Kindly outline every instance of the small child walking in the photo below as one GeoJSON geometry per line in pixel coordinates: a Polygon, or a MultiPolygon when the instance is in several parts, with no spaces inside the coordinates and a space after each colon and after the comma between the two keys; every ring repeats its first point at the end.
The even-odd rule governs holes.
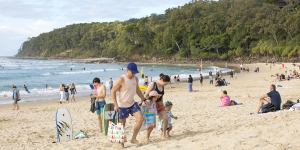
{"type": "MultiPolygon", "coordinates": [[[[170,131],[171,131],[173,127],[172,123],[172,119],[173,119],[177,120],[178,118],[178,117],[173,115],[171,111],[172,110],[172,106],[173,106],[172,102],[168,101],[165,103],[165,109],[167,113],[168,120],[167,135],[168,137],[172,137],[170,135],[170,131]]],[[[162,122],[161,123],[162,125],[162,122]]]]}
{"type": "Polygon", "coordinates": [[[147,143],[150,142],[150,137],[151,133],[156,126],[156,114],[157,116],[156,102],[158,98],[160,95],[155,91],[151,91],[149,94],[149,98],[144,103],[143,101],[142,107],[142,111],[144,118],[143,129],[147,130],[146,141],[147,143]]]}

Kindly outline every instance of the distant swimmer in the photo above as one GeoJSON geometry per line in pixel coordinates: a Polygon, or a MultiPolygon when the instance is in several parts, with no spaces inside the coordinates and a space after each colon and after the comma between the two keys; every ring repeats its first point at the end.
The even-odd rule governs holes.
{"type": "Polygon", "coordinates": [[[24,84],[24,88],[27,93],[30,93],[30,91],[29,91],[27,86],[24,84]]]}
{"type": "Polygon", "coordinates": [[[85,66],[83,69],[84,70],[86,70],[85,66]]]}
{"type": "Polygon", "coordinates": [[[71,71],[74,69],[70,68],[70,72],[71,71]]]}
{"type": "Polygon", "coordinates": [[[104,69],[104,72],[106,72],[106,69],[104,69]]]}
{"type": "Polygon", "coordinates": [[[47,90],[48,88],[48,84],[47,83],[45,87],[46,87],[47,90]]]}

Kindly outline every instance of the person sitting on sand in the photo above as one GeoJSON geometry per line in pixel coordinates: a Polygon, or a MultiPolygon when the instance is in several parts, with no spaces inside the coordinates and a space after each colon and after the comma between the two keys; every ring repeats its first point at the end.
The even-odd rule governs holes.
{"type": "Polygon", "coordinates": [[[281,97],[278,91],[276,91],[276,87],[273,83],[270,87],[270,92],[265,95],[264,95],[260,98],[258,107],[257,112],[258,113],[266,113],[268,112],[280,110],[281,102],[281,97]]]}
{"type": "Polygon", "coordinates": [[[222,93],[221,97],[220,98],[221,105],[222,107],[226,106],[230,106],[230,98],[227,94],[227,92],[225,89],[222,93]]]}
{"type": "Polygon", "coordinates": [[[221,106],[221,107],[230,106],[238,105],[242,105],[242,103],[238,103],[235,101],[230,99],[230,97],[228,95],[226,90],[222,91],[222,94],[220,98],[221,106]]]}
{"type": "Polygon", "coordinates": [[[146,140],[147,144],[150,140],[150,137],[151,133],[155,127],[156,125],[156,114],[157,114],[156,103],[157,99],[161,96],[155,91],[151,91],[149,94],[149,98],[142,104],[142,111],[143,113],[147,112],[148,113],[155,114],[155,115],[148,117],[154,117],[152,118],[147,118],[147,114],[144,114],[145,121],[144,122],[144,126],[147,130],[146,140]]]}
{"type": "MultiPolygon", "coordinates": [[[[170,131],[171,131],[173,127],[172,120],[173,119],[177,120],[178,118],[178,117],[173,115],[171,111],[173,106],[172,102],[168,101],[165,103],[165,109],[167,113],[168,121],[167,130],[166,128],[167,134],[168,135],[166,136],[171,137],[170,135],[170,131]]],[[[161,129],[162,131],[162,126],[161,129]]],[[[162,122],[161,123],[162,125],[162,122]]]]}
{"type": "Polygon", "coordinates": [[[119,117],[120,121],[123,125],[125,128],[126,119],[131,115],[135,117],[136,123],[134,127],[133,135],[132,136],[131,143],[136,144],[138,143],[137,138],[136,140],[139,131],[143,123],[144,119],[139,106],[137,102],[134,101],[134,96],[137,94],[140,98],[142,102],[146,100],[139,87],[139,81],[137,77],[135,75],[139,72],[135,63],[129,63],[127,66],[127,70],[114,85],[112,91],[112,98],[114,105],[114,110],[118,112],[119,112],[119,117]],[[119,92],[119,97],[117,100],[117,92],[119,92]]]}

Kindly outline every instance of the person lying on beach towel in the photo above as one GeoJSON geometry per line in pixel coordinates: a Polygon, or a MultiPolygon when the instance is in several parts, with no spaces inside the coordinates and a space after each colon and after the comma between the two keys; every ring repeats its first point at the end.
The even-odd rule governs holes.
{"type": "Polygon", "coordinates": [[[259,105],[257,111],[257,113],[266,113],[275,111],[280,110],[281,102],[281,97],[278,91],[276,91],[276,87],[273,83],[270,87],[270,92],[265,95],[262,96],[259,101],[259,105]]]}

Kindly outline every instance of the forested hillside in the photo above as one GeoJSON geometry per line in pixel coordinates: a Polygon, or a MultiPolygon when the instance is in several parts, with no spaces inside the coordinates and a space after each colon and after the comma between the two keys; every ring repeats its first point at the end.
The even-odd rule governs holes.
{"type": "Polygon", "coordinates": [[[74,57],[78,58],[97,57],[113,57],[129,59],[151,59],[152,57],[165,58],[185,58],[198,59],[202,58],[211,59],[230,59],[230,58],[254,56],[259,57],[267,57],[288,58],[300,56],[300,8],[297,0],[288,0],[283,6],[278,4],[278,0],[222,0],[218,1],[200,1],[192,2],[180,7],[166,10],[165,14],[159,15],[153,14],[147,17],[138,19],[132,19],[122,22],[96,23],[86,23],[70,25],[29,39],[23,43],[17,56],[42,57],[74,57]]]}

